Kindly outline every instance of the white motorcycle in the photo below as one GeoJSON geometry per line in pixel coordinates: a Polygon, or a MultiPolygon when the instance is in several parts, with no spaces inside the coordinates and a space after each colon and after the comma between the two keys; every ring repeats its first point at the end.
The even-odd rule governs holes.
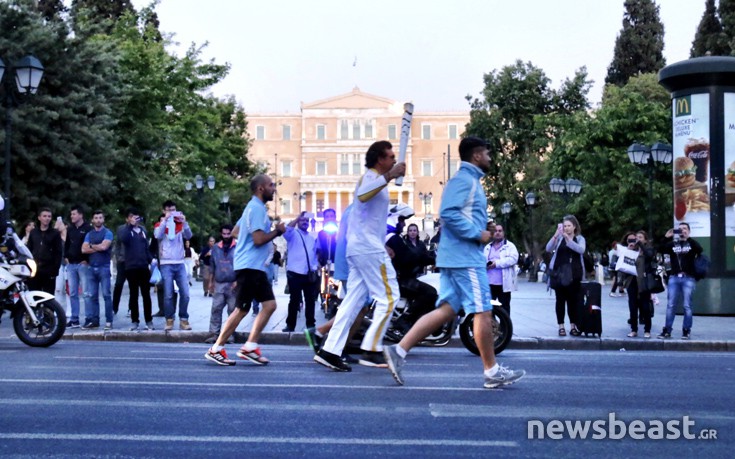
{"type": "Polygon", "coordinates": [[[66,327],[66,316],[64,310],[51,294],[41,291],[28,291],[25,281],[36,274],[36,264],[30,251],[10,227],[0,242],[0,319],[7,309],[10,313],[16,334],[21,341],[30,346],[37,347],[48,347],[57,342],[64,334],[66,327]]]}

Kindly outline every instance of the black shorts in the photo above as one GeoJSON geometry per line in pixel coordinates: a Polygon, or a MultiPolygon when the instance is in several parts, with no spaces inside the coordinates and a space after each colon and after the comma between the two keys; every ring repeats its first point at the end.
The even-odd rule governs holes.
{"type": "Polygon", "coordinates": [[[241,309],[247,312],[250,310],[253,300],[262,303],[275,299],[271,284],[268,280],[265,271],[250,269],[236,270],[237,293],[236,291],[236,306],[241,309]]]}

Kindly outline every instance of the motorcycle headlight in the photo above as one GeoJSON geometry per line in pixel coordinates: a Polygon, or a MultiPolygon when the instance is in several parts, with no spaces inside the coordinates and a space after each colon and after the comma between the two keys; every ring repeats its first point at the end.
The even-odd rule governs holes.
{"type": "Polygon", "coordinates": [[[33,278],[36,274],[37,270],[37,266],[36,262],[32,259],[27,259],[26,262],[31,271],[31,273],[30,277],[33,278]]]}

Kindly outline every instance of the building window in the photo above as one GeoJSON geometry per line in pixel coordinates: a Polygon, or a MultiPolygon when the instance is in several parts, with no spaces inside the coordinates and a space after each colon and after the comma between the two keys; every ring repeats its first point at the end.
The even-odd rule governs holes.
{"type": "Polygon", "coordinates": [[[268,170],[268,163],[264,161],[260,160],[261,161],[257,161],[257,169],[264,172],[268,170]]]}
{"type": "Polygon", "coordinates": [[[453,173],[457,172],[459,169],[459,168],[461,161],[459,160],[454,160],[450,159],[449,164],[449,170],[453,173]]]}
{"type": "Polygon", "coordinates": [[[291,140],[291,126],[287,125],[283,125],[282,128],[282,140],[291,140]]]}
{"type": "Polygon", "coordinates": [[[327,175],[327,161],[316,161],[316,175],[320,176],[324,176],[327,175]]]}
{"type": "Polygon", "coordinates": [[[396,140],[397,138],[397,126],[394,124],[390,124],[392,125],[388,125],[388,139],[391,140],[396,140]]]}
{"type": "Polygon", "coordinates": [[[317,139],[320,140],[325,140],[326,138],[326,126],[324,125],[317,125],[317,139]]]}
{"type": "Polygon", "coordinates": [[[373,122],[368,120],[365,124],[365,138],[368,139],[372,139],[373,137],[373,122]]]}
{"type": "Polygon", "coordinates": [[[362,170],[361,157],[360,155],[356,155],[353,157],[352,168],[352,174],[355,175],[361,175],[362,170]]]}
{"type": "Polygon", "coordinates": [[[322,199],[317,199],[316,203],[317,209],[316,208],[317,212],[318,215],[323,213],[324,209],[324,200],[322,199]]]}
{"type": "Polygon", "coordinates": [[[350,159],[348,155],[340,155],[340,165],[339,174],[342,175],[350,175],[350,163],[349,159],[350,159]]]}
{"type": "Polygon", "coordinates": [[[433,176],[432,165],[432,161],[430,160],[422,160],[421,163],[421,175],[425,177],[428,177],[433,176]]]}
{"type": "Polygon", "coordinates": [[[429,124],[422,124],[422,139],[425,140],[430,140],[431,138],[431,125],[429,124]]]}
{"type": "Polygon", "coordinates": [[[358,120],[354,120],[356,121],[353,121],[353,133],[352,138],[355,139],[360,139],[360,123],[358,120]]]}
{"type": "Polygon", "coordinates": [[[342,120],[340,124],[340,139],[342,140],[346,140],[348,139],[349,129],[348,121],[346,120],[342,120]]]}
{"type": "Polygon", "coordinates": [[[288,160],[290,161],[282,161],[281,166],[281,176],[284,177],[291,177],[292,175],[292,161],[288,160]]]}
{"type": "Polygon", "coordinates": [[[281,214],[291,214],[292,212],[292,204],[291,200],[287,199],[282,199],[281,204],[281,214]]]}
{"type": "Polygon", "coordinates": [[[458,132],[457,125],[455,124],[450,124],[448,127],[448,138],[452,140],[458,138],[458,132]]]}
{"type": "Polygon", "coordinates": [[[264,140],[265,138],[265,126],[259,125],[260,126],[256,126],[256,140],[264,140]]]}

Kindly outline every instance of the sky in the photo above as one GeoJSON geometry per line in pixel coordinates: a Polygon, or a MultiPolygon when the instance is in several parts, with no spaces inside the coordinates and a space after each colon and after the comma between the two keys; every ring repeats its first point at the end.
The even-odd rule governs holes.
{"type": "MultiPolygon", "coordinates": [[[[418,112],[469,110],[465,95],[478,96],[483,87],[483,75],[521,60],[542,68],[556,89],[579,68],[585,65],[594,84],[589,96],[593,106],[599,103],[608,67],[612,59],[615,41],[622,27],[623,0],[203,0],[161,0],[157,7],[162,32],[171,33],[178,44],[170,49],[179,54],[191,45],[207,45],[202,54],[203,59],[232,65],[229,75],[211,90],[218,97],[233,95],[248,113],[298,113],[302,102],[307,103],[346,93],[358,86],[362,91],[401,102],[412,101],[418,112]]],[[[664,55],[668,64],[687,59],[697,26],[704,11],[705,0],[657,0],[665,30],[664,55]]],[[[148,5],[150,0],[132,0],[136,8],[148,5]]]]}

